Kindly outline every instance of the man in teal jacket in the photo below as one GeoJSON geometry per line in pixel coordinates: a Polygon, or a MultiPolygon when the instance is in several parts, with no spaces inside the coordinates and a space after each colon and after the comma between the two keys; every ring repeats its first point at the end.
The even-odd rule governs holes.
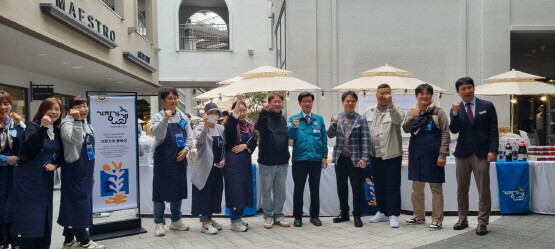
{"type": "Polygon", "coordinates": [[[298,227],[302,226],[303,204],[303,195],[306,181],[308,177],[311,198],[310,211],[310,222],[316,226],[321,226],[322,224],[319,218],[320,205],[319,194],[320,176],[322,168],[327,168],[327,156],[328,152],[326,131],[323,117],[315,114],[311,112],[314,99],[314,94],[307,92],[301,92],[298,97],[299,104],[302,110],[299,114],[293,115],[288,119],[288,137],[293,140],[292,172],[294,184],[293,211],[294,219],[294,226],[298,227]]]}

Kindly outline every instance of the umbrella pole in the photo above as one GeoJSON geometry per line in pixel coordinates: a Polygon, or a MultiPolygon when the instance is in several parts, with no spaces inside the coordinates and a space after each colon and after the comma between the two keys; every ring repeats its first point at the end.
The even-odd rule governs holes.
{"type": "Polygon", "coordinates": [[[513,123],[514,107],[514,103],[511,102],[512,98],[513,100],[513,95],[509,95],[510,99],[509,104],[510,102],[510,129],[511,133],[514,133],[513,128],[513,123]]]}

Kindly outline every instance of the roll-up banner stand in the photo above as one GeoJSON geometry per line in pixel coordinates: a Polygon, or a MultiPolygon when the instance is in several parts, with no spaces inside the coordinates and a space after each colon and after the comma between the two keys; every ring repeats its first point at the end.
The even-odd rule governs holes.
{"type": "Polygon", "coordinates": [[[93,128],[95,137],[95,165],[93,193],[93,213],[116,211],[131,209],[137,209],[138,215],[134,218],[94,224],[89,230],[91,240],[100,240],[146,233],[146,230],[142,228],[140,217],[140,187],[138,171],[138,140],[137,131],[138,127],[136,110],[137,94],[133,92],[87,92],[87,97],[89,101],[89,122],[93,128]]]}

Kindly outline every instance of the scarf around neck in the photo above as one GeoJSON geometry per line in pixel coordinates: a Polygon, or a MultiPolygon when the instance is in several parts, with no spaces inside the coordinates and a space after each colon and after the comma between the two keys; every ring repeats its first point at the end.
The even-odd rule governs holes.
{"type": "Polygon", "coordinates": [[[251,137],[254,131],[254,126],[250,123],[245,120],[241,121],[242,120],[238,120],[237,129],[237,141],[236,139],[237,144],[240,144],[241,142],[241,133],[247,133],[251,135],[251,137]]]}
{"type": "Polygon", "coordinates": [[[4,149],[8,147],[11,149],[12,147],[13,142],[12,138],[9,134],[9,130],[11,126],[11,119],[8,117],[6,117],[6,118],[3,125],[0,125],[0,152],[3,151],[4,151],[4,149]]]}

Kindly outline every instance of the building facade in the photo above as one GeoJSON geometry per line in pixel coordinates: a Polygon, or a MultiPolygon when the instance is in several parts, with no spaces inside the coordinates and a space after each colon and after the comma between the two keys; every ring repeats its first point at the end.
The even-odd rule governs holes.
{"type": "Polygon", "coordinates": [[[11,93],[16,103],[14,110],[25,116],[26,120],[39,108],[40,100],[33,100],[32,91],[36,96],[39,92],[52,93],[63,100],[72,95],[85,95],[87,91],[113,91],[136,92],[147,95],[156,93],[159,86],[158,75],[158,68],[157,5],[157,0],[140,0],[136,1],[118,0],[93,0],[81,1],[59,0],[7,0],[0,2],[0,88],[11,93]]]}

